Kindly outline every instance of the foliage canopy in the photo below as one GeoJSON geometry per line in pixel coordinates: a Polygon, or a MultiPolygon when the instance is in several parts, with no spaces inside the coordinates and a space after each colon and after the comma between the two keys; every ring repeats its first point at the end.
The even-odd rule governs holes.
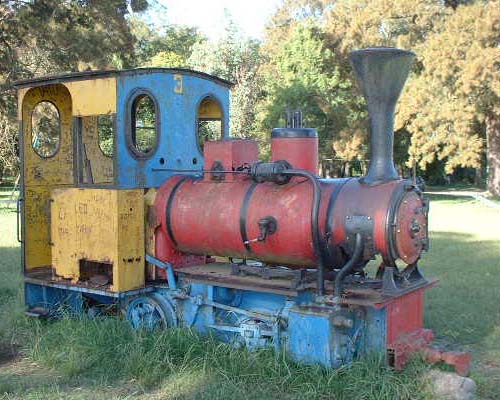
{"type": "Polygon", "coordinates": [[[287,107],[303,109],[306,124],[319,129],[321,157],[347,159],[363,159],[369,156],[365,103],[354,80],[348,56],[350,50],[370,46],[392,46],[414,50],[418,57],[401,98],[396,116],[395,157],[400,167],[416,164],[420,170],[442,169],[442,175],[463,167],[473,167],[480,173],[482,165],[488,165],[489,189],[500,195],[500,8],[496,0],[391,0],[285,0],[270,19],[262,42],[243,38],[228,14],[225,36],[216,42],[207,40],[196,28],[166,24],[159,28],[146,23],[140,12],[169,12],[164,7],[158,11],[153,0],[68,1],[40,0],[30,2],[12,0],[0,3],[0,169],[16,169],[17,157],[15,97],[10,85],[13,80],[56,72],[98,68],[121,68],[142,66],[186,67],[202,70],[235,82],[232,97],[231,131],[233,135],[258,139],[265,151],[271,128],[283,124],[283,113],[287,107]]]}

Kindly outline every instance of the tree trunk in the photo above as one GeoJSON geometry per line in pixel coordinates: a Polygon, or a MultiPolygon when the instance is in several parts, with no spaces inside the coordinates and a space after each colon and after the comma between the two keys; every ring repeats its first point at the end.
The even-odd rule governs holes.
{"type": "Polygon", "coordinates": [[[487,187],[489,192],[495,196],[500,196],[500,115],[490,114],[486,118],[487,155],[487,187]]]}
{"type": "Polygon", "coordinates": [[[480,166],[476,168],[475,169],[474,184],[479,187],[484,187],[483,177],[483,173],[482,166],[480,166]]]}

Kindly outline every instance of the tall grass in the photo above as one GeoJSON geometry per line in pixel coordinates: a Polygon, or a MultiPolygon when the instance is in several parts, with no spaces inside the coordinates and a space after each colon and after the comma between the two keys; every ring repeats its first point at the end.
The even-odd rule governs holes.
{"type": "MultiPolygon", "coordinates": [[[[12,370],[0,365],[0,399],[216,399],[434,399],[425,392],[422,377],[427,367],[416,360],[401,374],[385,367],[377,355],[336,371],[294,363],[285,354],[277,355],[270,351],[249,352],[232,348],[209,338],[203,338],[188,330],[172,330],[150,333],[131,330],[127,323],[118,318],[94,319],[63,319],[54,323],[27,319],[22,316],[22,285],[19,250],[15,237],[15,213],[4,211],[0,216],[0,342],[19,344],[26,359],[19,363],[24,366],[22,371],[12,370]]],[[[479,385],[481,399],[498,399],[500,391],[500,293],[497,289],[500,285],[500,213],[468,199],[436,195],[431,204],[431,251],[421,260],[424,274],[441,278],[440,286],[429,291],[426,300],[426,326],[434,330],[438,337],[458,344],[460,349],[467,343],[475,359],[473,374],[479,385]]]]}
{"type": "Polygon", "coordinates": [[[402,373],[396,372],[384,365],[381,359],[375,356],[336,371],[316,366],[307,366],[293,362],[284,354],[276,355],[271,349],[251,352],[241,349],[237,349],[209,338],[204,338],[186,329],[172,329],[153,333],[132,330],[126,322],[116,318],[109,318],[92,320],[84,318],[76,319],[65,318],[60,321],[48,324],[34,320],[25,341],[30,358],[66,376],[72,377],[76,376],[100,381],[100,384],[111,384],[118,381],[134,381],[146,389],[157,387],[168,387],[183,398],[199,398],[208,399],[237,397],[243,399],[285,398],[290,399],[320,398],[341,399],[410,399],[425,398],[420,377],[421,373],[426,367],[416,360],[402,373]]]}

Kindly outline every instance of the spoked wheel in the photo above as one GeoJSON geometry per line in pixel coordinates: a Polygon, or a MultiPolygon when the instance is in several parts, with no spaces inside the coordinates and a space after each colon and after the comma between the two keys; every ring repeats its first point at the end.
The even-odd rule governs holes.
{"type": "Polygon", "coordinates": [[[148,295],[138,297],[130,301],[126,309],[126,317],[134,329],[142,329],[150,331],[164,329],[170,327],[174,327],[178,325],[178,320],[172,305],[166,298],[155,293],[148,295]]]}

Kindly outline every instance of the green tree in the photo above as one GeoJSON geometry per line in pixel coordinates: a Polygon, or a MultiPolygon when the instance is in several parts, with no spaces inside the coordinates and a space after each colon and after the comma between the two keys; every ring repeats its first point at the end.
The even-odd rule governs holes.
{"type": "Polygon", "coordinates": [[[453,13],[436,25],[425,41],[416,47],[421,68],[411,82],[407,95],[402,98],[400,124],[404,123],[412,134],[410,154],[423,169],[436,159],[444,161],[446,172],[450,173],[459,166],[480,168],[482,155],[485,150],[484,139],[486,144],[488,175],[488,188],[495,195],[500,195],[500,8],[497,1],[480,1],[470,4],[458,5],[453,13]]]}
{"type": "MultiPolygon", "coordinates": [[[[428,34],[436,24],[446,17],[448,10],[444,4],[435,0],[421,0],[417,2],[408,2],[404,0],[397,0],[390,2],[383,0],[343,0],[335,2],[334,8],[332,1],[324,1],[323,5],[326,10],[325,17],[326,45],[335,55],[335,62],[343,78],[352,82],[352,96],[359,96],[359,90],[358,85],[354,84],[354,78],[349,60],[349,52],[359,48],[378,46],[392,46],[400,48],[413,49],[419,44],[425,41],[428,34]]],[[[349,132],[357,132],[357,140],[366,145],[368,141],[364,98],[352,105],[351,111],[357,118],[352,118],[341,132],[344,137],[349,137],[349,132]]],[[[395,160],[401,171],[408,159],[409,133],[404,119],[398,118],[396,126],[395,139],[395,160]]],[[[408,96],[409,90],[413,76],[411,76],[402,96],[408,96]]],[[[339,146],[349,146],[349,140],[340,141],[339,146]]]]}
{"type": "MultiPolygon", "coordinates": [[[[434,163],[441,166],[444,172],[449,173],[459,167],[479,167],[483,150],[483,137],[487,141],[489,176],[489,189],[498,194],[500,182],[499,160],[500,149],[499,136],[500,124],[498,120],[499,44],[498,1],[451,1],[421,0],[417,2],[374,0],[287,0],[271,21],[265,49],[270,49],[271,59],[283,49],[283,43],[288,43],[294,35],[294,27],[309,20],[323,30],[323,47],[328,50],[332,70],[336,70],[340,82],[352,82],[352,74],[347,55],[353,49],[374,46],[392,46],[415,50],[418,57],[397,111],[395,158],[397,162],[417,163],[423,169],[434,163]]],[[[352,116],[344,123],[337,124],[333,144],[341,156],[362,155],[367,141],[362,100],[346,103],[346,114],[352,116]]],[[[356,85],[351,84],[353,99],[360,96],[356,85]]],[[[301,80],[302,71],[296,75],[301,80]]]]}
{"type": "MultiPolygon", "coordinates": [[[[445,7],[432,0],[424,0],[414,4],[399,0],[392,2],[381,0],[339,0],[286,0],[283,5],[270,20],[263,48],[269,60],[264,67],[266,79],[274,88],[269,90],[265,100],[272,107],[266,120],[276,120],[274,106],[277,112],[286,102],[296,104],[299,97],[305,112],[306,121],[309,125],[319,128],[322,155],[329,157],[333,155],[349,160],[355,158],[364,158],[367,151],[366,107],[354,80],[348,56],[352,49],[374,45],[389,45],[405,47],[422,40],[436,19],[440,18],[445,7]],[[293,87],[303,86],[302,93],[291,89],[290,80],[294,81],[293,87]],[[277,77],[288,76],[288,83],[277,77]],[[287,66],[280,62],[279,58],[286,60],[287,66]],[[308,27],[309,33],[305,34],[304,27],[308,27]]],[[[396,159],[400,162],[406,159],[407,135],[396,135],[396,159]]]]}
{"type": "MultiPolygon", "coordinates": [[[[274,53],[269,55],[265,72],[265,90],[266,96],[263,105],[264,117],[262,123],[263,127],[268,130],[273,127],[283,125],[283,113],[286,108],[300,108],[303,112],[305,119],[305,124],[317,128],[319,132],[321,153],[325,156],[332,156],[334,132],[337,133],[346,126],[351,118],[357,118],[351,111],[357,99],[351,96],[351,82],[342,78],[339,70],[334,61],[334,54],[325,47],[324,34],[321,29],[310,21],[296,24],[295,28],[288,31],[289,37],[279,48],[268,42],[267,45],[276,49],[274,53]]],[[[348,158],[352,158],[360,152],[361,141],[355,135],[348,140],[352,146],[335,146],[338,155],[348,158]]],[[[340,137],[336,134],[337,141],[342,141],[340,137]]]]}
{"type": "Polygon", "coordinates": [[[178,67],[185,67],[188,61],[182,56],[174,52],[170,51],[160,51],[153,56],[147,66],[158,67],[171,67],[169,68],[178,67]]]}
{"type": "Polygon", "coordinates": [[[135,16],[129,19],[130,28],[135,40],[134,57],[134,66],[138,67],[147,66],[184,67],[192,51],[194,45],[205,38],[195,28],[184,26],[152,25],[147,23],[139,16],[135,16]]]}
{"type": "Polygon", "coordinates": [[[1,150],[0,169],[6,168],[17,169],[16,147],[17,121],[15,93],[11,85],[14,80],[52,73],[81,70],[91,68],[128,67],[132,65],[134,42],[126,17],[132,11],[143,11],[148,5],[144,0],[111,0],[107,1],[75,0],[69,1],[45,0],[27,1],[14,0],[0,2],[0,124],[1,150]]]}
{"type": "Polygon", "coordinates": [[[233,22],[229,18],[224,37],[216,42],[205,40],[198,43],[193,47],[193,51],[188,61],[189,67],[215,75],[233,82],[234,86],[231,93],[231,132],[232,136],[260,139],[256,127],[256,104],[261,92],[261,81],[259,72],[261,59],[259,45],[256,41],[242,38],[233,22]]]}

